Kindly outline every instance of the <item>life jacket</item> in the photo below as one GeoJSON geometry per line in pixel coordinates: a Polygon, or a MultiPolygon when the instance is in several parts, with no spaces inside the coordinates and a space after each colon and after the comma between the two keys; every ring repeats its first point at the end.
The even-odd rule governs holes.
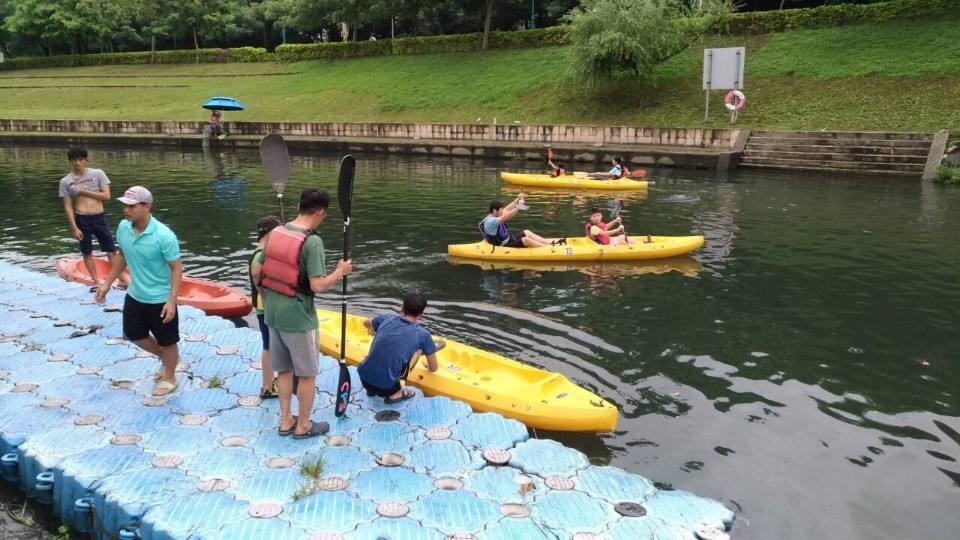
{"type": "Polygon", "coordinates": [[[630,172],[625,165],[621,165],[621,175],[617,178],[622,178],[630,176],[630,172]]]}
{"type": "Polygon", "coordinates": [[[563,176],[565,175],[565,171],[563,167],[558,166],[550,173],[550,177],[556,178],[557,177],[563,176]]]}
{"type": "MultiPolygon", "coordinates": [[[[603,245],[607,245],[610,241],[609,236],[601,235],[591,235],[591,229],[594,224],[588,221],[585,225],[585,233],[588,238],[599,244],[603,245]]],[[[598,227],[604,230],[606,229],[601,223],[598,227]]]]}
{"type": "Polygon", "coordinates": [[[508,238],[508,231],[507,227],[504,223],[500,223],[498,229],[497,234],[494,236],[488,234],[485,230],[483,225],[483,221],[478,223],[478,228],[485,241],[494,246],[501,246],[508,238]]]}
{"type": "Polygon", "coordinates": [[[309,279],[301,270],[299,262],[302,249],[308,235],[317,234],[314,230],[308,232],[296,230],[291,230],[285,227],[276,227],[271,233],[265,249],[265,255],[262,273],[262,286],[290,297],[295,297],[297,293],[310,296],[314,294],[310,288],[309,279]]]}

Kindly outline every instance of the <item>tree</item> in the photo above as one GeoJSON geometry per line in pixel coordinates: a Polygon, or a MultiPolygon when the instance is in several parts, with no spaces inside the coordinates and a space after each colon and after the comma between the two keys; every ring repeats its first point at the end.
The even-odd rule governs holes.
{"type": "Polygon", "coordinates": [[[639,80],[651,79],[657,66],[684,50],[717,24],[723,17],[734,9],[732,0],[703,0],[699,7],[689,7],[684,0],[584,0],[569,16],[572,46],[570,75],[579,82],[592,86],[597,86],[615,77],[626,76],[639,80]]]}
{"type": "Polygon", "coordinates": [[[113,35],[120,31],[122,27],[129,25],[131,18],[135,16],[136,11],[135,6],[125,0],[76,0],[76,12],[79,19],[84,21],[88,24],[90,32],[98,37],[98,52],[104,52],[104,42],[106,41],[109,51],[113,50],[112,41],[113,35]]]}

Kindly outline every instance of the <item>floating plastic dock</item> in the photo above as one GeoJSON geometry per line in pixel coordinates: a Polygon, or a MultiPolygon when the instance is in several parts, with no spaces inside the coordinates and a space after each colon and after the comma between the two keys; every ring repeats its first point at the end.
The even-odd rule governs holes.
{"type": "MultiPolygon", "coordinates": [[[[325,437],[302,440],[278,436],[278,400],[260,401],[260,333],[181,305],[181,363],[178,369],[179,389],[169,397],[150,396],[158,360],[122,339],[122,291],[110,291],[106,306],[94,304],[88,288],[0,261],[0,464],[4,481],[17,483],[28,496],[53,507],[61,521],[96,538],[188,539],[358,539],[373,540],[466,539],[685,540],[725,538],[735,515],[721,503],[684,492],[656,489],[649,480],[614,467],[592,466],[583,454],[549,440],[531,439],[524,425],[498,415],[473,413],[467,405],[444,397],[418,397],[392,406],[355,391],[345,417],[334,417],[332,392],[338,373],[336,359],[322,356],[314,418],[331,423],[325,437]]],[[[354,388],[360,388],[355,369],[350,367],[354,388]]]]}

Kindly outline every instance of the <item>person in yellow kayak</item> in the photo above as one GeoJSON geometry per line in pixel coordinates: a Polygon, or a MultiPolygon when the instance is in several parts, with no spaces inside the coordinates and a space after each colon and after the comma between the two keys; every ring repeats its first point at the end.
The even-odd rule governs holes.
{"type": "Polygon", "coordinates": [[[612,167],[610,171],[606,173],[599,172],[590,174],[590,178],[603,179],[617,179],[626,177],[630,175],[630,172],[624,164],[622,156],[616,156],[612,161],[612,167]]]}
{"type": "Polygon", "coordinates": [[[624,228],[622,224],[622,220],[619,216],[609,222],[605,223],[602,220],[602,211],[597,207],[593,207],[589,216],[589,220],[585,225],[585,232],[587,237],[598,244],[614,246],[619,245],[629,244],[630,242],[624,234],[624,228]],[[610,229],[612,225],[617,225],[617,228],[610,229]]]}
{"type": "Polygon", "coordinates": [[[523,230],[521,234],[510,235],[505,223],[516,215],[524,201],[524,196],[522,192],[515,200],[504,206],[501,200],[492,200],[488,208],[488,214],[479,224],[480,231],[486,241],[494,246],[499,246],[517,248],[550,246],[555,243],[535,234],[529,230],[523,230]]]}
{"type": "Polygon", "coordinates": [[[381,314],[371,318],[366,318],[363,322],[369,333],[374,336],[368,353],[357,369],[362,384],[368,396],[381,396],[388,405],[413,398],[415,394],[412,390],[405,390],[400,379],[405,379],[411,367],[411,359],[416,360],[420,354],[426,355],[427,369],[431,372],[438,372],[439,366],[436,354],[438,347],[427,330],[419,324],[427,305],[427,299],[420,292],[410,292],[403,299],[400,315],[390,314],[381,314]]]}
{"type": "Polygon", "coordinates": [[[566,175],[565,169],[562,163],[553,164],[552,158],[548,158],[548,165],[550,169],[548,173],[550,177],[554,178],[566,175]]]}

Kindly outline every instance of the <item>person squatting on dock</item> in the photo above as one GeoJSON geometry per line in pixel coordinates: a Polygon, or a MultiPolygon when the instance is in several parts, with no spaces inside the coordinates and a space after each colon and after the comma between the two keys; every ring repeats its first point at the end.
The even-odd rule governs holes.
{"type": "Polygon", "coordinates": [[[422,354],[426,355],[427,368],[432,372],[439,370],[436,355],[438,347],[431,337],[430,333],[419,324],[427,304],[426,298],[418,292],[411,292],[404,296],[400,315],[390,314],[382,314],[364,320],[363,324],[374,338],[367,355],[358,367],[358,374],[368,396],[377,396],[385,398],[385,402],[390,404],[409,399],[415,395],[413,391],[405,391],[400,379],[405,379],[415,363],[422,354]]]}
{"type": "Polygon", "coordinates": [[[106,254],[111,264],[115,264],[117,250],[113,236],[106,221],[103,202],[110,199],[110,180],[101,169],[87,167],[88,151],[81,146],[68,149],[67,156],[73,170],[61,179],[59,186],[59,196],[62,200],[65,213],[72,232],[72,236],[79,241],[80,249],[84,264],[94,283],[91,292],[101,283],[92,254],[93,250],[92,241],[95,236],[100,247],[106,254]]]}
{"type": "Polygon", "coordinates": [[[152,216],[153,195],[144,186],[133,186],[118,199],[124,206],[124,220],[118,226],[116,234],[120,249],[108,275],[96,290],[95,300],[102,304],[112,284],[128,266],[132,280],[126,292],[123,310],[123,333],[126,339],[160,358],[161,365],[154,377],[156,385],[152,392],[153,396],[166,396],[175,391],[178,385],[175,372],[179,359],[179,321],[177,303],[181,285],[182,267],[178,238],[168,227],[152,216]]]}
{"type": "Polygon", "coordinates": [[[277,434],[302,439],[323,435],[329,428],[328,422],[313,422],[310,417],[315,399],[316,377],[319,371],[318,319],[314,303],[314,295],[327,290],[352,271],[352,262],[341,259],[332,273],[326,274],[324,244],[315,230],[326,218],[330,199],[326,191],[318,188],[307,188],[301,193],[297,217],[292,221],[271,231],[264,249],[254,261],[251,270],[253,282],[259,286],[264,301],[264,319],[269,331],[271,362],[278,373],[277,382],[281,418],[277,434]],[[291,404],[294,390],[298,399],[298,415],[292,415],[291,404]]]}

